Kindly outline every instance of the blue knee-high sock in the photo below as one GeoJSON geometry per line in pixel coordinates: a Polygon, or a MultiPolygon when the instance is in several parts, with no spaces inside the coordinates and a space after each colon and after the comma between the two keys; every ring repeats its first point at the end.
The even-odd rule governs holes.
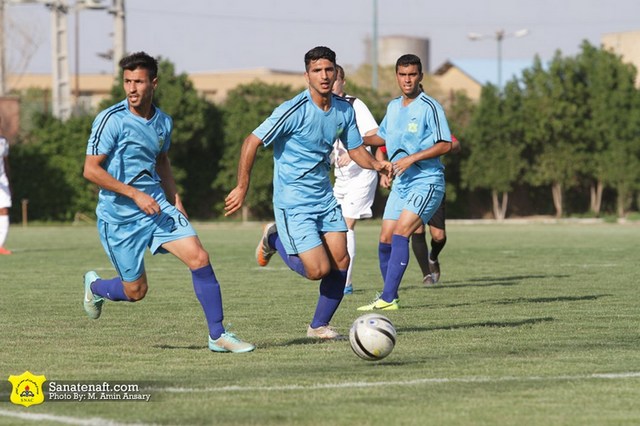
{"type": "Polygon", "coordinates": [[[392,239],[391,250],[386,277],[384,285],[384,289],[381,297],[385,302],[390,302],[394,299],[398,298],[398,291],[403,275],[406,270],[409,260],[409,238],[399,235],[393,235],[392,239]]]}
{"type": "Polygon", "coordinates": [[[288,255],[277,233],[273,234],[269,237],[269,243],[271,247],[275,247],[277,251],[287,266],[292,270],[302,276],[306,278],[306,273],[302,262],[298,255],[288,255]]]}
{"type": "Polygon", "coordinates": [[[346,282],[347,270],[331,270],[321,281],[319,288],[320,295],[311,325],[312,329],[328,325],[330,321],[337,309],[344,295],[344,289],[346,282]]]}
{"type": "Polygon", "coordinates": [[[388,266],[389,258],[391,254],[391,244],[379,242],[379,264],[383,282],[386,278],[388,266]]]}
{"type": "Polygon", "coordinates": [[[96,295],[98,295],[112,301],[131,301],[126,295],[122,281],[119,277],[115,277],[111,279],[98,279],[91,284],[91,291],[96,295]]]}
{"type": "Polygon", "coordinates": [[[222,324],[223,320],[223,312],[221,291],[219,283],[215,276],[212,266],[210,264],[195,270],[191,271],[195,293],[202,307],[208,324],[210,337],[215,340],[219,338],[225,331],[222,324]]]}

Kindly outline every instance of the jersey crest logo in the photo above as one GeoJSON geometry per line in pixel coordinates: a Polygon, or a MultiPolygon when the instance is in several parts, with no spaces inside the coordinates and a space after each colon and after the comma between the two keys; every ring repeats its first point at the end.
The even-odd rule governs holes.
{"type": "Polygon", "coordinates": [[[46,380],[45,376],[43,375],[36,376],[26,370],[24,373],[18,376],[10,375],[8,381],[12,384],[13,388],[11,393],[10,400],[13,404],[20,405],[27,407],[43,403],[44,399],[43,385],[46,380]]]}
{"type": "Polygon", "coordinates": [[[407,126],[407,131],[411,133],[417,133],[418,129],[418,124],[414,122],[410,122],[407,126]]]}

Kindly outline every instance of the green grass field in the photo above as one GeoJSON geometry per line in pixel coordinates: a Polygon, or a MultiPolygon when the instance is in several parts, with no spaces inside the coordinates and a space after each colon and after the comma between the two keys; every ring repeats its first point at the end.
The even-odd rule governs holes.
{"type": "MultiPolygon", "coordinates": [[[[145,300],[138,303],[107,303],[99,320],[87,320],[81,305],[83,272],[91,268],[107,278],[114,274],[92,226],[12,226],[8,244],[15,255],[0,257],[0,377],[1,381],[0,424],[156,424],[189,425],[211,424],[264,425],[640,425],[640,266],[638,248],[640,225],[595,224],[529,225],[504,224],[468,225],[451,223],[448,227],[449,243],[440,258],[444,276],[436,288],[423,288],[417,263],[412,259],[401,288],[401,310],[387,313],[399,332],[394,353],[380,362],[366,362],[354,356],[347,341],[315,343],[304,336],[317,299],[317,285],[289,271],[278,257],[266,268],[258,268],[252,256],[261,230],[260,224],[196,224],[202,240],[210,254],[223,291],[226,321],[239,336],[256,344],[257,351],[247,354],[212,354],[206,347],[206,324],[185,266],[169,255],[146,258],[150,289],[145,300]],[[139,382],[150,388],[151,402],[48,402],[26,408],[8,402],[9,375],[19,375],[28,370],[49,380],[94,382],[113,381],[139,382]]],[[[332,323],[346,335],[360,305],[368,303],[382,286],[377,262],[378,222],[363,222],[357,226],[358,246],[353,295],[346,296],[332,323]]]]}

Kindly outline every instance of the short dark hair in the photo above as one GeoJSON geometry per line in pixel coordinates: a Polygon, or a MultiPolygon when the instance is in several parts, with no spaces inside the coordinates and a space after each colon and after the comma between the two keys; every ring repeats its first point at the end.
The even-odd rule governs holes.
{"type": "Polygon", "coordinates": [[[153,80],[157,77],[158,69],[158,64],[156,59],[144,52],[138,52],[130,54],[124,57],[119,61],[119,65],[123,71],[128,70],[132,71],[138,68],[146,69],[151,80],[153,80]]]}
{"type": "Polygon", "coordinates": [[[404,66],[417,65],[419,73],[422,73],[422,66],[421,61],[419,57],[413,54],[405,54],[398,58],[395,69],[397,73],[399,66],[404,66]]]}
{"type": "Polygon", "coordinates": [[[341,65],[335,64],[336,69],[336,73],[339,78],[343,80],[344,80],[345,76],[345,72],[343,67],[341,65]]]}
{"type": "Polygon", "coordinates": [[[334,64],[336,63],[336,55],[334,51],[327,47],[323,46],[317,46],[306,53],[304,58],[305,64],[305,70],[308,71],[310,63],[317,60],[322,59],[326,59],[330,61],[334,64]]]}

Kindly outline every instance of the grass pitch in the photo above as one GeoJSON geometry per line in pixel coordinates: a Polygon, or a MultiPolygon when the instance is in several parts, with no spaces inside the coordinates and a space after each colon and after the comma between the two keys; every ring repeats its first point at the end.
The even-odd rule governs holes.
{"type": "MultiPolygon", "coordinates": [[[[317,300],[317,285],[290,272],[276,256],[267,268],[258,268],[252,255],[261,231],[260,224],[196,224],[221,283],[226,321],[239,336],[258,345],[255,352],[247,354],[212,354],[207,348],[207,327],[185,266],[170,255],[150,256],[146,260],[150,291],[140,303],[106,303],[100,320],[87,320],[82,308],[82,274],[92,268],[106,278],[115,275],[92,226],[12,226],[8,244],[15,255],[0,257],[0,356],[1,424],[97,424],[413,425],[636,425],[640,423],[640,301],[639,226],[610,224],[514,225],[467,225],[451,223],[448,227],[449,241],[441,256],[442,280],[435,288],[423,288],[417,262],[412,258],[401,288],[401,310],[385,313],[398,329],[398,342],[392,354],[380,362],[366,362],[354,356],[347,341],[315,343],[304,336],[317,300]],[[151,402],[46,402],[27,408],[8,403],[9,375],[18,375],[27,370],[51,380],[91,382],[115,381],[140,382],[152,393],[151,402]]],[[[377,260],[378,222],[360,222],[356,229],[358,249],[354,277],[355,294],[346,296],[332,323],[345,334],[360,313],[355,308],[369,302],[382,287],[377,260]]]]}

